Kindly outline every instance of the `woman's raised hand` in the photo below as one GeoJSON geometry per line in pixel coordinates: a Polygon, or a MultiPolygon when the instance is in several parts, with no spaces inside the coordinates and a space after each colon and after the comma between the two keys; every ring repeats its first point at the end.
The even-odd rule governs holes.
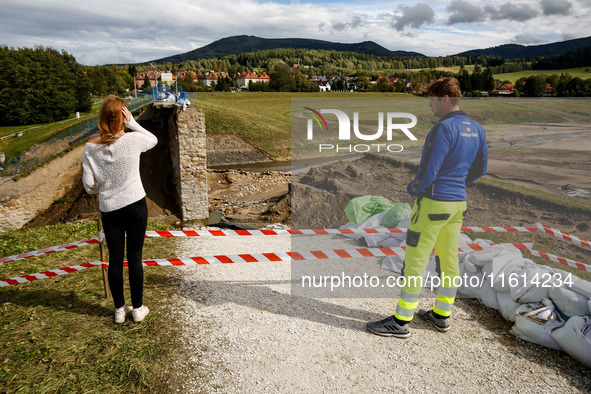
{"type": "Polygon", "coordinates": [[[124,118],[123,120],[125,124],[129,123],[132,118],[133,120],[131,112],[124,106],[122,109],[123,117],[124,118]]]}

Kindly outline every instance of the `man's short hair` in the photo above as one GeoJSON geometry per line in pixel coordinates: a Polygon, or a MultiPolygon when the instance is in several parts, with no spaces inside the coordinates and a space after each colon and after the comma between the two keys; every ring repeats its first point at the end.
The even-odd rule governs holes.
{"type": "Polygon", "coordinates": [[[459,81],[455,78],[451,77],[447,77],[445,78],[441,78],[432,83],[429,87],[427,91],[429,96],[442,97],[447,96],[451,98],[458,98],[451,101],[455,104],[459,103],[459,99],[462,95],[459,81]]]}

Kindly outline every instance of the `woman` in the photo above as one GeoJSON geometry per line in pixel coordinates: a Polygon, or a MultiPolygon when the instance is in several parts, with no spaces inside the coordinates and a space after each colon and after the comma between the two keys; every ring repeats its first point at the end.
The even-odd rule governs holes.
{"type": "Polygon", "coordinates": [[[145,198],[146,194],[141,181],[139,168],[140,154],[154,147],[157,143],[157,138],[136,122],[121,98],[110,94],[102,104],[97,121],[100,134],[93,135],[86,144],[83,156],[83,184],[89,194],[98,194],[101,214],[109,255],[108,279],[115,306],[115,323],[124,323],[127,314],[131,312],[134,322],[141,322],[150,311],[143,303],[143,278],[142,251],[147,222],[148,212],[145,198]],[[133,308],[125,305],[123,290],[123,265],[126,236],[127,234],[127,255],[132,304],[133,308]],[[133,133],[124,133],[124,125],[131,129],[133,133]]]}

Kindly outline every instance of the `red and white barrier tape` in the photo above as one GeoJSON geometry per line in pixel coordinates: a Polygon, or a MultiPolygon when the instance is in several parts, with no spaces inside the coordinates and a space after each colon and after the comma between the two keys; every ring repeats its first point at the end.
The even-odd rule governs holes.
{"type": "MultiPolygon", "coordinates": [[[[266,230],[198,230],[176,231],[146,231],[146,238],[169,237],[185,237],[208,236],[258,236],[281,235],[333,235],[356,234],[375,234],[406,233],[407,228],[365,228],[363,229],[288,229],[266,230]]],[[[483,227],[462,227],[463,232],[535,232],[538,230],[534,227],[517,227],[505,226],[483,227]]]]}
{"type": "Polygon", "coordinates": [[[536,226],[539,230],[547,233],[554,236],[577,244],[586,247],[591,248],[591,244],[590,241],[583,239],[571,234],[562,231],[540,223],[536,222],[536,226]]]}
{"type": "Polygon", "coordinates": [[[38,273],[25,275],[17,277],[5,279],[0,280],[0,287],[2,287],[44,279],[61,275],[64,275],[69,273],[81,271],[85,269],[105,264],[101,262],[91,262],[89,263],[83,263],[78,265],[51,270],[38,273]]]}
{"type": "MultiPolygon", "coordinates": [[[[407,229],[403,228],[390,228],[384,229],[366,228],[364,229],[289,229],[267,230],[198,230],[176,231],[147,231],[145,238],[172,237],[218,236],[257,236],[280,235],[329,235],[395,233],[406,233],[407,229]]],[[[100,231],[98,237],[43,249],[35,251],[23,253],[17,255],[0,258],[0,264],[6,263],[56,252],[75,248],[86,245],[100,243],[104,238],[104,232],[100,231]]],[[[534,232],[538,229],[531,227],[522,227],[500,226],[498,227],[462,227],[462,232],[534,232]]]]}
{"type": "MultiPolygon", "coordinates": [[[[358,248],[354,249],[344,249],[321,251],[293,252],[248,254],[226,255],[222,255],[199,257],[165,259],[149,260],[144,260],[142,265],[149,266],[186,266],[240,263],[263,262],[272,262],[307,261],[328,259],[374,257],[384,257],[397,255],[405,250],[402,248],[358,248]]],[[[107,265],[101,261],[97,261],[38,273],[25,275],[18,277],[0,280],[0,287],[18,284],[56,276],[79,271],[94,266],[107,265]]],[[[481,246],[477,244],[466,244],[466,250],[460,248],[459,252],[483,250],[481,246]]],[[[501,244],[502,245],[514,246],[520,249],[528,249],[525,245],[519,243],[509,244],[501,244]]]]}
{"type": "Polygon", "coordinates": [[[28,258],[35,257],[56,252],[72,249],[87,245],[99,243],[99,238],[92,238],[90,239],[84,240],[66,244],[24,253],[8,257],[0,258],[0,264],[11,262],[28,258]]]}
{"type": "Polygon", "coordinates": [[[559,263],[565,265],[580,269],[587,272],[591,272],[591,266],[586,264],[581,263],[573,260],[561,257],[551,254],[530,249],[525,250],[532,255],[539,257],[559,263]]]}

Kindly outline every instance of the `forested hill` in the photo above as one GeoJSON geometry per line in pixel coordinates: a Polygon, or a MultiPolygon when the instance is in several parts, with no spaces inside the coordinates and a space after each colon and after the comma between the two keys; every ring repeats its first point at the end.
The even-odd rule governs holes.
{"type": "Polygon", "coordinates": [[[179,63],[190,60],[196,60],[222,57],[228,55],[239,54],[258,51],[284,48],[295,49],[306,49],[331,50],[367,54],[376,56],[403,57],[417,56],[421,57],[425,55],[416,52],[398,51],[391,51],[371,41],[350,44],[329,42],[329,41],[296,38],[274,39],[269,39],[245,35],[240,35],[221,39],[203,47],[184,53],[152,61],[160,63],[165,62],[179,63]]]}
{"type": "Polygon", "coordinates": [[[456,56],[475,56],[482,55],[498,57],[507,59],[524,58],[528,58],[544,56],[560,55],[570,51],[591,46],[591,36],[589,37],[576,39],[552,43],[547,44],[527,46],[515,44],[508,44],[482,49],[471,50],[457,54],[456,56]]]}

